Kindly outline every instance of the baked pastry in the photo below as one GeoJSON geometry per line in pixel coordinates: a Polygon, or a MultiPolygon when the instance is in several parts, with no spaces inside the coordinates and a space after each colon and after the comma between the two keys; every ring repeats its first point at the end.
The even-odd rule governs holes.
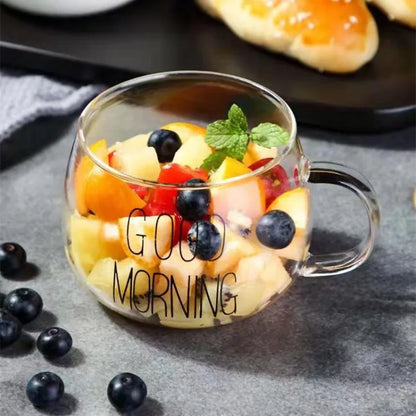
{"type": "Polygon", "coordinates": [[[371,3],[377,6],[385,12],[391,20],[396,20],[400,22],[408,25],[412,27],[416,28],[416,0],[367,0],[371,3]]]}
{"type": "Polygon", "coordinates": [[[342,73],[347,72],[353,72],[372,59],[378,49],[378,31],[374,20],[366,5],[364,0],[209,0],[197,0],[200,6],[211,15],[220,19],[238,36],[247,41],[275,52],[280,52],[297,59],[307,65],[322,71],[342,73]]]}

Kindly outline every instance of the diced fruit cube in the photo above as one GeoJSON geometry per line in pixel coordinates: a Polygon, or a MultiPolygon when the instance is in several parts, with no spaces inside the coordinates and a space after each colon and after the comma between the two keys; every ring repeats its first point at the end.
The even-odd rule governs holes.
{"type": "MultiPolygon", "coordinates": [[[[113,258],[105,258],[98,261],[87,278],[88,283],[97,289],[105,293],[108,297],[113,298],[113,286],[115,289],[116,301],[120,301],[120,297],[129,299],[131,294],[135,296],[143,295],[150,291],[151,287],[152,277],[156,269],[148,268],[132,259],[128,258],[118,261],[113,258]],[[117,271],[117,275],[115,278],[115,271],[117,271]]],[[[127,306],[127,304],[124,300],[123,304],[127,306]]]]}
{"type": "Polygon", "coordinates": [[[214,217],[212,223],[213,223],[221,234],[221,240],[225,241],[221,256],[216,260],[207,262],[207,271],[209,275],[215,277],[219,274],[235,271],[233,270],[241,258],[254,255],[258,252],[258,248],[249,241],[228,227],[225,230],[225,239],[224,238],[224,227],[221,221],[214,217]]]}
{"type": "Polygon", "coordinates": [[[212,152],[211,148],[207,144],[202,136],[197,136],[189,139],[177,150],[173,159],[173,163],[188,166],[194,169],[199,167],[202,163],[212,152]]]}
{"type": "Polygon", "coordinates": [[[295,224],[297,232],[304,231],[308,228],[309,220],[309,212],[310,208],[309,205],[310,193],[309,189],[299,187],[284,193],[277,197],[270,205],[267,210],[269,211],[274,210],[278,210],[286,212],[293,220],[295,224]]]}
{"type": "Polygon", "coordinates": [[[96,262],[102,258],[111,257],[118,260],[126,257],[120,243],[117,224],[106,223],[97,218],[91,216],[87,218],[73,214],[70,219],[70,226],[71,246],[70,251],[76,265],[82,269],[85,273],[89,273],[96,262]]]}
{"type": "MultiPolygon", "coordinates": [[[[182,299],[186,301],[188,289],[188,281],[189,283],[189,291],[191,294],[193,285],[194,285],[196,276],[200,276],[202,274],[204,267],[204,261],[197,258],[195,258],[191,261],[186,261],[183,259],[192,259],[193,255],[190,250],[186,242],[179,242],[173,249],[171,254],[169,257],[167,252],[164,257],[168,257],[168,259],[160,261],[160,272],[164,274],[170,281],[173,277],[176,286],[182,299]]],[[[166,279],[162,278],[157,284],[155,289],[159,294],[161,291],[161,285],[166,285],[166,279]]]]}
{"type": "Polygon", "coordinates": [[[127,149],[129,148],[139,150],[147,147],[148,139],[150,135],[150,133],[146,133],[148,134],[139,134],[121,142],[117,142],[112,146],[108,149],[110,153],[114,152],[120,148],[120,147],[123,148],[127,149]]]}
{"type": "MultiPolygon", "coordinates": [[[[85,201],[85,194],[86,188],[87,178],[94,166],[94,162],[86,155],[81,158],[81,159],[78,165],[76,166],[74,176],[74,183],[76,204],[78,212],[82,215],[88,214],[88,208],[85,201]]],[[[96,142],[89,147],[90,151],[98,158],[104,162],[108,164],[108,152],[106,143],[107,142],[103,139],[96,142]]]]}
{"type": "MultiPolygon", "coordinates": [[[[259,178],[252,178],[226,186],[213,188],[211,192],[212,200],[213,212],[227,219],[228,213],[233,210],[239,211],[244,215],[252,219],[256,219],[263,215],[265,208],[265,197],[263,184],[259,178]]],[[[225,180],[235,176],[241,176],[252,171],[242,163],[234,159],[227,157],[219,168],[211,177],[211,182],[216,182],[225,180]]]]}
{"type": "Polygon", "coordinates": [[[159,264],[161,259],[171,247],[174,233],[174,218],[171,216],[155,216],[120,218],[118,222],[122,247],[126,255],[143,264],[149,267],[153,267],[159,264]]]}
{"type": "Polygon", "coordinates": [[[197,137],[204,139],[206,134],[206,128],[191,123],[181,122],[174,122],[165,125],[160,128],[163,129],[170,130],[176,132],[179,136],[183,144],[187,142],[189,139],[197,137]]]}
{"type": "Polygon", "coordinates": [[[252,142],[249,142],[246,155],[247,156],[247,160],[251,160],[251,164],[261,159],[270,158],[275,158],[277,155],[277,148],[273,147],[272,148],[268,148],[261,146],[256,143],[252,142]]]}
{"type": "Polygon", "coordinates": [[[283,258],[299,261],[301,261],[305,259],[308,252],[309,244],[305,233],[301,230],[296,232],[290,244],[286,247],[282,249],[274,250],[277,255],[283,258]]]}
{"type": "Polygon", "coordinates": [[[276,293],[281,293],[290,283],[292,279],[285,269],[279,258],[275,255],[264,252],[254,256],[243,258],[239,263],[236,273],[237,279],[237,284],[232,289],[232,293],[237,296],[237,307],[236,314],[244,316],[249,315],[265,306],[267,301],[276,293]]]}
{"type": "Polygon", "coordinates": [[[111,166],[120,171],[129,175],[142,179],[156,181],[160,173],[160,164],[155,149],[152,147],[144,147],[138,148],[134,147],[134,142],[132,145],[126,146],[126,143],[122,143],[117,149],[112,157],[111,166]]]}
{"type": "Polygon", "coordinates": [[[107,173],[98,166],[94,166],[89,175],[86,181],[85,194],[85,200],[87,208],[100,218],[107,221],[114,221],[121,217],[127,217],[134,208],[142,208],[146,203],[130,188],[128,184],[114,177],[107,173]]]}
{"type": "Polygon", "coordinates": [[[230,157],[226,157],[218,169],[211,175],[210,182],[219,182],[233,177],[240,176],[251,173],[251,170],[241,162],[235,159],[230,157]]]}

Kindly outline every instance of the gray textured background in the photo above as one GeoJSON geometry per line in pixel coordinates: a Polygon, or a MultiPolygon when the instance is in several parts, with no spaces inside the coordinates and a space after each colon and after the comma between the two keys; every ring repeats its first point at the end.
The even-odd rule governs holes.
{"type": "MultiPolygon", "coordinates": [[[[63,378],[67,393],[61,405],[45,414],[94,416],[117,415],[106,398],[107,383],[120,371],[135,372],[147,382],[149,397],[146,404],[136,415],[158,416],[331,415],[416,415],[416,295],[415,266],[416,218],[411,196],[416,185],[414,144],[415,129],[375,136],[350,136],[301,128],[305,153],[313,160],[331,160],[345,163],[360,169],[372,182],[377,191],[382,211],[382,225],[376,248],[369,261],[357,270],[340,277],[299,279],[285,297],[256,316],[226,327],[205,330],[187,331],[149,327],[134,323],[105,310],[82,288],[73,275],[64,254],[60,229],[60,211],[64,173],[75,130],[72,116],[52,121],[41,120],[18,131],[21,143],[37,143],[24,149],[31,154],[13,165],[10,159],[3,166],[9,165],[0,175],[1,216],[0,239],[20,242],[27,249],[28,257],[41,271],[33,278],[29,272],[18,281],[0,278],[0,292],[4,293],[21,286],[31,287],[43,295],[45,310],[39,319],[26,327],[25,335],[19,343],[0,352],[0,416],[38,415],[25,396],[25,383],[35,372],[52,370],[63,378]],[[42,327],[57,323],[71,332],[74,342],[72,353],[58,362],[47,362],[32,345],[42,327]]],[[[351,194],[325,185],[313,185],[316,222],[313,251],[326,251],[349,246],[361,235],[365,220],[355,218],[363,212],[351,194]]]]}

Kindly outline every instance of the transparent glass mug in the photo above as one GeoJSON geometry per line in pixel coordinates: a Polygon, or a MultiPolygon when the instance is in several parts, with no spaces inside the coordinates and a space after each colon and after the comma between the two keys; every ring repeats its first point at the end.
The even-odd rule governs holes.
{"type": "MultiPolygon", "coordinates": [[[[304,155],[298,138],[295,118],[290,108],[278,95],[258,84],[235,76],[199,71],[179,71],[139,77],[108,89],[89,103],[80,117],[77,135],[70,157],[65,182],[65,207],[63,219],[66,252],[75,272],[102,304],[119,313],[142,322],[171,327],[196,328],[223,325],[255,314],[283,294],[298,276],[327,276],[348,272],[363,263],[371,253],[379,220],[379,209],[371,185],[358,173],[347,167],[329,162],[309,162],[304,155]],[[211,183],[189,185],[164,183],[132,176],[110,167],[107,154],[122,140],[160,128],[168,123],[183,122],[204,127],[215,120],[226,118],[227,111],[233,103],[240,105],[247,117],[249,129],[261,122],[278,123],[290,133],[289,144],[274,149],[252,148],[245,157],[261,158],[272,155],[258,168],[238,176],[211,183]],[[308,182],[340,185],[353,191],[364,204],[368,217],[369,230],[367,236],[358,246],[343,252],[313,256],[308,252],[312,227],[309,210],[308,182]],[[180,191],[206,188],[210,194],[211,202],[208,221],[216,227],[221,239],[220,250],[208,260],[196,257],[190,249],[186,224],[170,212],[149,213],[145,194],[175,199],[180,191]],[[286,212],[293,220],[296,230],[289,245],[278,249],[263,245],[257,235],[256,226],[266,210],[265,198],[277,197],[268,205],[270,209],[286,212]],[[284,184],[281,176],[276,177],[276,169],[284,172],[284,184]],[[136,189],[141,189],[142,198],[137,197],[136,189]],[[278,187],[266,191],[267,184],[278,187]]],[[[205,130],[196,128],[195,135],[205,130]]]]}

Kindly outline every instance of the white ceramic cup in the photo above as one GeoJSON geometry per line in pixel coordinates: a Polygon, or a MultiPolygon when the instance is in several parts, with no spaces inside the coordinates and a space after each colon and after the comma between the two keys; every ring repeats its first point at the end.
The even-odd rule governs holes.
{"type": "Polygon", "coordinates": [[[4,4],[22,11],[37,14],[51,16],[72,17],[93,14],[107,11],[124,5],[133,1],[134,0],[3,0],[4,4]]]}

